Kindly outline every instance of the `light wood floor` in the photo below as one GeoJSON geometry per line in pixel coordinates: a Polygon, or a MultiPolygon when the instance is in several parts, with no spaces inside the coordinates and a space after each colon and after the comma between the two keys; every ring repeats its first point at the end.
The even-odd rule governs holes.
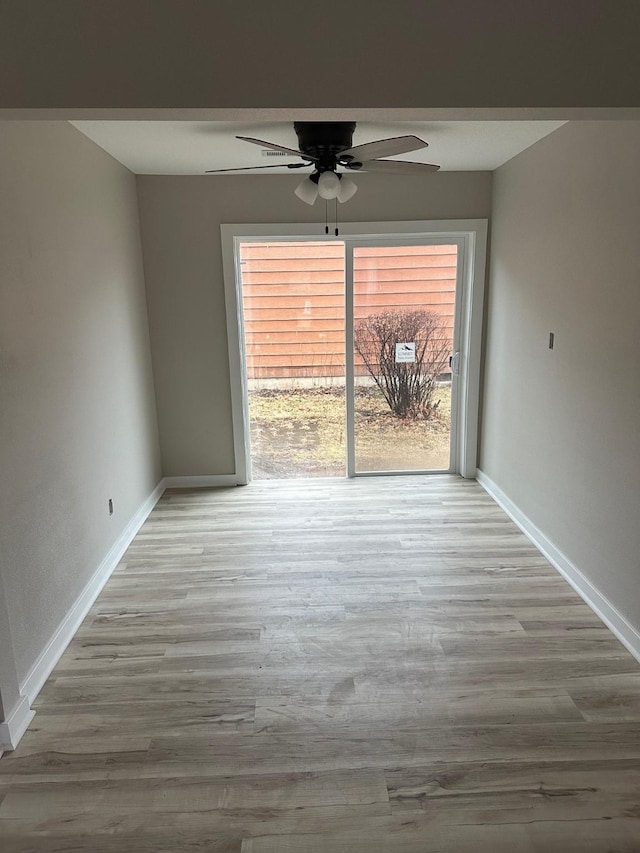
{"type": "Polygon", "coordinates": [[[0,759],[0,851],[32,851],[274,853],[636,853],[640,850],[640,667],[476,483],[445,477],[319,481],[261,482],[242,489],[167,492],[147,521],[41,693],[34,722],[17,751],[0,759]]]}

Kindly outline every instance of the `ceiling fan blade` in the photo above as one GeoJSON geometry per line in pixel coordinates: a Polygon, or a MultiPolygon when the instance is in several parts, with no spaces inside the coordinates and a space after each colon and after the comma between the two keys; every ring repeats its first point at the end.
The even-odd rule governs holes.
{"type": "Polygon", "coordinates": [[[353,168],[345,167],[350,171],[387,173],[401,175],[422,175],[437,172],[441,167],[437,165],[416,162],[404,161],[380,160],[365,161],[360,168],[353,168]]]}
{"type": "Polygon", "coordinates": [[[236,138],[266,148],[300,157],[309,161],[314,161],[317,159],[304,154],[299,151],[273,143],[254,138],[240,136],[236,136],[236,138]]]}
{"type": "Polygon", "coordinates": [[[428,147],[428,143],[413,135],[408,135],[392,138],[384,139],[356,146],[341,152],[339,158],[349,156],[358,161],[370,160],[402,154],[416,150],[421,148],[428,147]]]}
{"type": "Polygon", "coordinates": [[[229,172],[234,172],[254,170],[271,169],[281,167],[286,167],[292,169],[302,168],[306,166],[311,166],[311,163],[273,163],[273,164],[261,166],[241,167],[208,170],[206,170],[205,174],[229,172]]]}

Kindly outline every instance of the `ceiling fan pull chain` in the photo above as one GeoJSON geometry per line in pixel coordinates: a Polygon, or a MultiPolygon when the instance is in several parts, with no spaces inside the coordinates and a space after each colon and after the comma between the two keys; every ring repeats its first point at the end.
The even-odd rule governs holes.
{"type": "Polygon", "coordinates": [[[338,200],[336,196],[335,203],[335,234],[336,238],[339,234],[338,221],[338,200]]]}
{"type": "Polygon", "coordinates": [[[328,219],[328,201],[329,200],[325,199],[325,234],[327,235],[329,234],[328,219]]]}

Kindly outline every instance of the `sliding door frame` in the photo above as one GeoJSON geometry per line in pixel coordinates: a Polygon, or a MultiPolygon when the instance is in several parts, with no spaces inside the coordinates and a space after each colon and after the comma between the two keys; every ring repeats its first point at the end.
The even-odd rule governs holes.
{"type": "MultiPolygon", "coordinates": [[[[480,388],[480,372],[487,236],[487,220],[462,220],[344,223],[339,236],[317,235],[318,224],[221,224],[222,255],[224,277],[236,480],[240,485],[251,481],[251,463],[249,441],[249,421],[244,338],[244,327],[239,254],[240,245],[244,242],[306,240],[363,244],[369,241],[421,242],[457,243],[459,252],[458,286],[456,310],[460,317],[457,431],[452,437],[452,471],[466,478],[474,478],[476,474],[480,388]]],[[[351,361],[351,384],[353,384],[353,322],[353,287],[346,286],[346,312],[347,364],[351,361]]],[[[348,283],[353,281],[353,253],[347,244],[345,262],[352,267],[345,270],[348,283]]],[[[347,451],[350,464],[348,475],[353,476],[353,446],[347,451]]],[[[353,408],[353,396],[349,394],[349,375],[347,375],[347,402],[353,408]]],[[[353,442],[353,429],[349,429],[350,438],[353,442]]]]}
{"type": "Polygon", "coordinates": [[[460,469],[460,443],[458,439],[459,432],[460,360],[464,304],[465,276],[464,272],[467,247],[463,236],[450,234],[445,241],[440,235],[405,235],[393,237],[387,236],[374,238],[358,236],[345,237],[345,281],[346,357],[345,361],[346,387],[346,405],[347,467],[348,477],[361,477],[391,475],[449,473],[458,473],[460,469]],[[355,249],[360,248],[393,248],[438,246],[455,244],[457,252],[453,335],[451,345],[456,364],[451,377],[451,410],[449,444],[449,461],[446,469],[420,469],[357,471],[355,389],[355,348],[354,343],[356,299],[355,276],[355,249]]]}

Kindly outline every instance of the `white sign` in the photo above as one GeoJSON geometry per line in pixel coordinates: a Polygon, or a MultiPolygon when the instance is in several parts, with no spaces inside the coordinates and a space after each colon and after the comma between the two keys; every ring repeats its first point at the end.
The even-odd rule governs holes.
{"type": "Polygon", "coordinates": [[[404,342],[395,344],[395,363],[415,363],[416,358],[415,355],[415,350],[416,346],[415,342],[404,342]]]}

